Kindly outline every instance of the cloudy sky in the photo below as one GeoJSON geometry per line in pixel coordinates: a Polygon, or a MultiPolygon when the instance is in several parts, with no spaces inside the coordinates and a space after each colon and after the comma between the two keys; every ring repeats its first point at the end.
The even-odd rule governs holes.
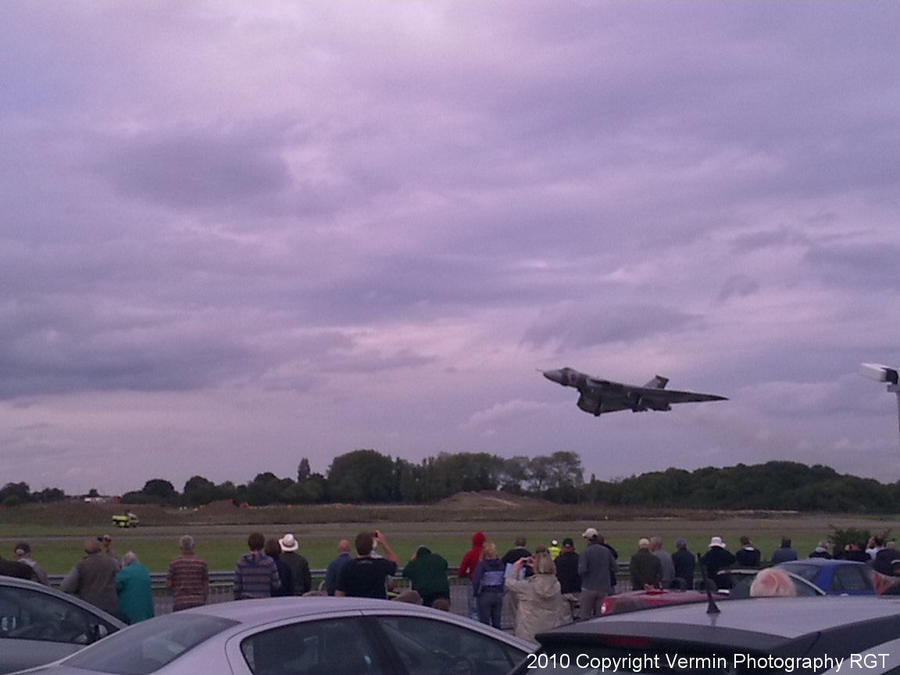
{"type": "Polygon", "coordinates": [[[160,476],[180,487],[192,474],[244,483],[261,470],[292,477],[302,456],[323,473],[336,455],[362,447],[416,461],[443,451],[483,451],[506,456],[578,451],[588,472],[607,479],[675,466],[689,469],[789,459],[889,481],[900,478],[896,399],[856,373],[861,360],[900,364],[897,318],[900,191],[900,6],[894,3],[727,3],[535,1],[221,2],[33,2],[0,4],[0,455],[0,481],[118,493],[160,476]],[[659,372],[676,388],[724,394],[730,401],[678,406],[668,413],[588,415],[575,408],[576,391],[550,383],[535,370],[566,366],[639,385],[659,372]]]}

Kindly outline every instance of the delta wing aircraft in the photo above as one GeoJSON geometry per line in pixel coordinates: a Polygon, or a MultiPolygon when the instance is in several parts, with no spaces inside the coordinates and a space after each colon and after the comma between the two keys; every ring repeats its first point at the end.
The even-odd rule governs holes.
{"type": "Polygon", "coordinates": [[[643,386],[637,386],[595,378],[568,367],[559,369],[543,371],[543,375],[548,379],[561,385],[575,387],[580,395],[577,404],[580,409],[597,416],[603,413],[627,410],[634,412],[641,412],[649,410],[660,411],[669,411],[674,403],[728,400],[724,397],[716,395],[665,389],[668,379],[657,375],[643,386]]]}

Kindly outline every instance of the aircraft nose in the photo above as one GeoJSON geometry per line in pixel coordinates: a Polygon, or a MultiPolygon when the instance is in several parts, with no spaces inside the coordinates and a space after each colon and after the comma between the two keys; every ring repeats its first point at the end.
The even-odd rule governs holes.
{"type": "Polygon", "coordinates": [[[561,369],[557,369],[555,370],[551,370],[543,371],[544,377],[550,380],[560,384],[564,384],[564,375],[561,369]]]}

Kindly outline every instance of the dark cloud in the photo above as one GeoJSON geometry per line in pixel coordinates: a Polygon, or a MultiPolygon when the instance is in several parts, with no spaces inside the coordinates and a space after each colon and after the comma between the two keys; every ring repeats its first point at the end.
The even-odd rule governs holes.
{"type": "Polygon", "coordinates": [[[83,306],[70,297],[60,297],[52,304],[3,311],[2,346],[0,350],[0,399],[75,392],[120,390],[141,391],[173,391],[202,388],[222,383],[258,366],[258,354],[244,344],[241,336],[220,335],[213,327],[205,327],[186,316],[143,316],[131,314],[127,308],[105,312],[103,308],[83,306]]]}

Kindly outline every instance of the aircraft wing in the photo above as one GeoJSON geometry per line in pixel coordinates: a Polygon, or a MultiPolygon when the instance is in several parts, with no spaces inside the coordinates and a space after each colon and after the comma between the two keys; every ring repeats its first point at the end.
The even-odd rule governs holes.
{"type": "Polygon", "coordinates": [[[635,412],[648,410],[665,411],[669,410],[671,404],[680,403],[728,400],[723,396],[686,391],[670,390],[654,387],[642,387],[602,380],[590,379],[582,390],[578,405],[583,410],[597,414],[629,409],[635,412]]]}
{"type": "Polygon", "coordinates": [[[672,404],[677,403],[727,400],[727,398],[719,395],[708,394],[686,391],[658,389],[654,388],[634,387],[629,387],[628,389],[630,396],[640,398],[642,402],[655,402],[672,404]]]}

